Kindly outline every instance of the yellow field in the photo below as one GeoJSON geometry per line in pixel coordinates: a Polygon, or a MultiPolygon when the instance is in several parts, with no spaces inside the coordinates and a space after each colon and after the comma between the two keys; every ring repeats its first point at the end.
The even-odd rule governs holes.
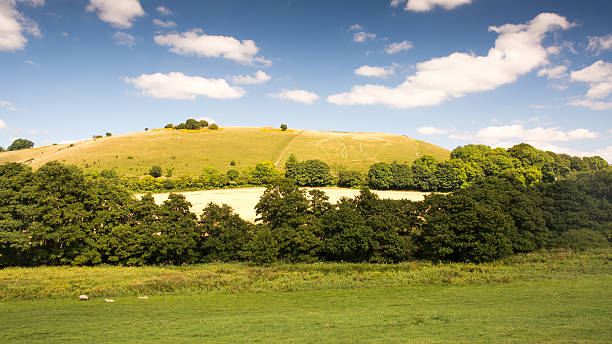
{"type": "MultiPolygon", "coordinates": [[[[239,214],[242,219],[249,221],[254,221],[256,217],[254,208],[265,190],[263,187],[251,188],[225,189],[188,192],[179,192],[192,204],[191,211],[200,215],[204,207],[211,202],[218,204],[227,204],[231,206],[235,213],[239,214]]],[[[412,191],[378,191],[372,190],[372,192],[377,194],[381,199],[408,199],[414,201],[422,201],[428,193],[412,191]]],[[[316,188],[326,193],[331,203],[335,203],[342,197],[352,198],[359,194],[360,190],[327,187],[325,188],[316,188]]],[[[169,193],[161,193],[157,194],[153,194],[156,203],[160,204],[168,198],[169,193]]]]}
{"type": "Polygon", "coordinates": [[[87,170],[116,169],[120,175],[143,175],[152,165],[160,165],[163,169],[174,168],[174,176],[199,174],[204,167],[211,166],[223,172],[231,168],[241,169],[254,166],[257,162],[270,161],[282,168],[285,161],[291,153],[295,153],[299,160],[320,159],[331,165],[366,171],[371,164],[381,161],[411,162],[416,158],[426,154],[435,156],[439,160],[449,159],[449,150],[404,136],[378,133],[360,133],[328,132],[301,130],[289,130],[285,132],[271,128],[226,127],[216,131],[208,130],[155,130],[82,141],[70,145],[66,144],[42,147],[13,152],[0,153],[0,163],[9,162],[20,162],[28,164],[35,168],[49,161],[55,160],[68,164],[73,164],[87,170]],[[231,160],[235,160],[236,166],[230,166],[231,160]]]}

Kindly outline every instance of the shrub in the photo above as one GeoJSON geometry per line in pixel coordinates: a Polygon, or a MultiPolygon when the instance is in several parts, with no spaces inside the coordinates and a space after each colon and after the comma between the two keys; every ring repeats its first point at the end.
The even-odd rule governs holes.
{"type": "Polygon", "coordinates": [[[158,178],[162,176],[162,169],[160,166],[154,165],[156,166],[152,166],[148,173],[151,176],[155,178],[158,178]]]}
{"type": "Polygon", "coordinates": [[[168,178],[172,177],[173,173],[173,168],[168,168],[166,171],[166,175],[164,175],[168,178]]]}
{"type": "Polygon", "coordinates": [[[214,124],[211,124],[207,127],[211,130],[217,130],[219,128],[217,124],[213,123],[214,124]]]}
{"type": "Polygon", "coordinates": [[[344,187],[351,188],[360,186],[364,183],[363,176],[359,171],[351,170],[343,170],[338,173],[338,187],[344,187]]]}
{"type": "Polygon", "coordinates": [[[588,229],[581,229],[577,230],[571,230],[563,233],[558,237],[552,240],[549,247],[562,248],[567,248],[579,250],[584,250],[592,248],[605,248],[611,246],[604,235],[594,230],[588,229]]]}
{"type": "Polygon", "coordinates": [[[287,125],[285,124],[281,124],[280,128],[281,128],[282,131],[286,131],[287,129],[287,125]]]}
{"type": "Polygon", "coordinates": [[[230,166],[235,166],[236,164],[235,160],[231,160],[230,162],[230,166]]]}
{"type": "Polygon", "coordinates": [[[112,133],[108,132],[107,133],[106,131],[105,136],[108,137],[112,136],[112,133]]]}

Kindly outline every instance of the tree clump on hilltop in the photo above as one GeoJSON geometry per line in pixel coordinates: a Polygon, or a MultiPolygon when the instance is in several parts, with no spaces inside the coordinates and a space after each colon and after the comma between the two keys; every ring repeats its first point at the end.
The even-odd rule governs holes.
{"type": "Polygon", "coordinates": [[[174,126],[171,124],[166,125],[166,128],[183,129],[192,130],[196,130],[204,128],[209,127],[209,123],[205,120],[199,120],[192,119],[190,118],[183,123],[177,124],[179,125],[174,126]]]}

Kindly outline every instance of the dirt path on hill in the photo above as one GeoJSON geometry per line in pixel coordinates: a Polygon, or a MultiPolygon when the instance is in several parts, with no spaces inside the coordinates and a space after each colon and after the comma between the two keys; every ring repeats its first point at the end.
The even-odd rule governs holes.
{"type": "Polygon", "coordinates": [[[295,141],[304,131],[303,130],[296,134],[296,135],[287,145],[280,153],[279,157],[274,164],[276,166],[277,166],[287,153],[290,147],[295,141]]]}

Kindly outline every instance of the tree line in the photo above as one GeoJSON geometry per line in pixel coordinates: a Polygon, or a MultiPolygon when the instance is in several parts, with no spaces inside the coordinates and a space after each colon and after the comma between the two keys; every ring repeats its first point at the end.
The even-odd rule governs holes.
{"type": "Polygon", "coordinates": [[[422,202],[403,200],[382,200],[365,188],[355,199],[343,199],[332,205],[321,190],[303,191],[291,179],[281,178],[269,185],[255,208],[258,218],[256,224],[244,221],[226,205],[209,204],[199,217],[189,211],[190,205],[182,195],[172,194],[162,205],[157,205],[150,193],[137,200],[123,187],[100,175],[88,175],[77,167],[51,162],[34,171],[24,164],[8,163],[0,166],[0,266],[73,265],[117,264],[128,265],[196,263],[214,261],[247,261],[262,264],[278,261],[297,262],[327,261],[374,262],[396,262],[414,259],[454,261],[490,261],[516,253],[554,247],[582,248],[608,246],[612,236],[612,170],[604,169],[553,182],[527,186],[513,179],[486,177],[461,190],[445,195],[431,195],[422,202]]]}
{"type": "Polygon", "coordinates": [[[208,167],[198,176],[183,176],[176,178],[157,179],[161,174],[161,167],[155,166],[157,172],[144,177],[124,177],[119,180],[125,186],[134,191],[163,191],[231,187],[247,185],[262,186],[284,177],[293,180],[296,185],[314,187],[336,185],[340,187],[357,188],[365,187],[381,190],[406,190],[450,192],[468,187],[480,179],[493,176],[530,186],[543,182],[547,183],[567,178],[576,174],[601,170],[610,166],[602,157],[578,157],[542,151],[523,143],[507,149],[490,147],[483,145],[468,145],[454,149],[450,155],[450,160],[440,161],[429,155],[422,156],[411,164],[379,162],[371,165],[365,174],[355,170],[340,168],[333,171],[327,163],[317,159],[311,160],[299,161],[294,154],[290,155],[285,164],[284,173],[277,170],[271,162],[263,162],[241,171],[231,169],[224,173],[219,173],[216,169],[208,167]]]}

